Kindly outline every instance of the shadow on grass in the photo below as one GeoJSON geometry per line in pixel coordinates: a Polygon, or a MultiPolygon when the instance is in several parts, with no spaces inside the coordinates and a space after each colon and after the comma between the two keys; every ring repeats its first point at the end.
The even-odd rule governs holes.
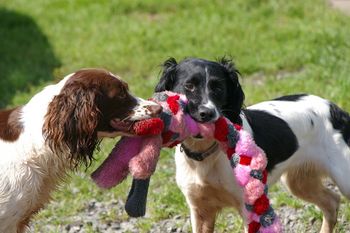
{"type": "Polygon", "coordinates": [[[28,90],[30,86],[36,85],[44,81],[48,81],[53,79],[53,70],[60,65],[60,61],[56,58],[47,38],[40,29],[33,19],[23,14],[2,8],[0,8],[0,108],[2,108],[9,104],[16,93],[28,90]]]}

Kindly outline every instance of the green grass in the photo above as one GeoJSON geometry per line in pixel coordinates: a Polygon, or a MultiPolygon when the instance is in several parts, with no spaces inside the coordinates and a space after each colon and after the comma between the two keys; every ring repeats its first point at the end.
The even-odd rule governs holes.
{"type": "MultiPolygon", "coordinates": [[[[331,99],[350,112],[350,77],[350,33],[349,18],[329,8],[325,1],[319,0],[293,1],[271,0],[238,0],[234,1],[222,0],[215,1],[185,0],[103,0],[99,1],[79,0],[74,1],[48,0],[27,1],[23,0],[0,1],[0,107],[23,104],[36,92],[48,83],[59,80],[65,75],[83,67],[104,67],[118,74],[128,82],[133,92],[143,97],[149,97],[156,83],[162,61],[173,55],[177,59],[192,56],[214,59],[224,55],[232,55],[238,68],[242,74],[247,105],[284,94],[300,92],[309,92],[331,99]]],[[[108,153],[115,141],[109,140],[103,144],[101,152],[95,153],[98,161],[87,172],[83,170],[75,175],[54,194],[54,201],[35,218],[41,224],[48,223],[58,225],[67,222],[86,205],[87,201],[94,199],[105,202],[119,198],[126,199],[129,181],[109,191],[101,191],[89,180],[89,175],[97,165],[108,153]]],[[[146,232],[152,222],[177,215],[185,216],[189,214],[183,197],[174,182],[174,161],[168,150],[163,155],[157,171],[152,180],[148,206],[149,219],[140,220],[138,225],[146,232]]],[[[276,201],[297,208],[302,208],[304,204],[275,188],[276,201]]],[[[345,201],[340,214],[350,221],[349,203],[345,201]]],[[[125,220],[126,214],[118,216],[112,211],[101,218],[125,220]]],[[[224,216],[217,223],[219,233],[227,229],[224,216]]],[[[317,210],[306,210],[302,218],[307,218],[317,210]]],[[[339,233],[349,230],[338,226],[339,233]]],[[[236,220],[239,227],[241,220],[236,220]]]]}

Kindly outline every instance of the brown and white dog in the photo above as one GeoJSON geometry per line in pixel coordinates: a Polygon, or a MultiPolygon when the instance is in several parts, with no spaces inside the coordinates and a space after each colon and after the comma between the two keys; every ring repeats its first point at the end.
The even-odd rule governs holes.
{"type": "Polygon", "coordinates": [[[48,86],[36,95],[26,105],[12,109],[0,111],[0,233],[20,233],[25,231],[31,217],[41,209],[50,199],[50,194],[65,177],[67,172],[80,164],[89,165],[93,157],[93,152],[103,137],[113,137],[123,134],[132,134],[128,130],[134,121],[150,118],[160,113],[161,107],[152,102],[143,100],[133,96],[129,93],[127,84],[108,71],[100,69],[82,69],[66,77],[55,85],[48,86]]]}
{"type": "MultiPolygon", "coordinates": [[[[331,102],[316,96],[304,94],[285,96],[273,100],[260,103],[243,110],[244,94],[238,79],[238,72],[230,60],[223,59],[217,62],[209,61],[203,59],[189,58],[177,63],[175,59],[171,58],[164,63],[164,69],[160,80],[155,89],[156,92],[168,90],[185,94],[189,100],[188,111],[194,119],[200,122],[208,122],[216,120],[220,115],[224,115],[232,121],[241,125],[252,134],[257,144],[266,152],[268,159],[269,185],[275,183],[280,177],[294,195],[319,207],[323,213],[323,220],[321,232],[326,233],[332,232],[337,220],[337,212],[340,200],[339,195],[324,186],[321,181],[325,177],[331,178],[345,197],[350,199],[350,183],[348,179],[350,175],[350,115],[331,102]]],[[[175,154],[177,183],[183,193],[190,208],[192,227],[194,233],[213,232],[216,216],[223,207],[233,207],[241,211],[242,205],[242,192],[236,184],[231,168],[224,153],[219,150],[211,151],[213,141],[205,140],[199,137],[187,139],[182,145],[177,147],[175,154]]]]}

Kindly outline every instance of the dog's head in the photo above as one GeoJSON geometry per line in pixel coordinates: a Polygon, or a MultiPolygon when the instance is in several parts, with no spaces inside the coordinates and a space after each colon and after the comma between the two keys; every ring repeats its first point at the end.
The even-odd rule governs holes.
{"type": "Polygon", "coordinates": [[[144,100],[133,96],[128,89],[128,85],[117,76],[105,70],[99,69],[83,69],[67,77],[65,83],[60,92],[49,104],[44,124],[43,131],[46,141],[52,150],[61,152],[68,150],[73,164],[76,165],[81,162],[88,164],[93,157],[93,152],[102,137],[115,137],[121,135],[128,135],[132,134],[131,129],[132,123],[136,121],[154,117],[161,112],[161,107],[153,102],[144,100]]]}
{"type": "Polygon", "coordinates": [[[231,60],[223,58],[216,62],[202,59],[192,58],[185,59],[178,64],[174,58],[170,58],[163,63],[163,71],[160,80],[155,89],[155,93],[167,90],[187,95],[186,96],[189,101],[188,108],[189,113],[197,122],[209,122],[217,120],[221,114],[236,123],[240,123],[240,119],[239,115],[244,101],[244,94],[240,85],[238,76],[238,72],[231,60]]]}

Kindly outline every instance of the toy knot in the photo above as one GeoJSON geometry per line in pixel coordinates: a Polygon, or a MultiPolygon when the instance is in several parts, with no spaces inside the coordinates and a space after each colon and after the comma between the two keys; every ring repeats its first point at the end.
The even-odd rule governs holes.
{"type": "Polygon", "coordinates": [[[220,117],[215,123],[215,129],[214,136],[218,141],[222,142],[227,140],[228,129],[228,125],[224,117],[220,117]]]}
{"type": "Polygon", "coordinates": [[[135,123],[133,128],[134,128],[135,133],[140,136],[151,135],[157,135],[161,134],[164,128],[164,122],[159,118],[151,118],[153,119],[149,119],[141,121],[135,123]]]}
{"type": "Polygon", "coordinates": [[[180,108],[178,101],[180,98],[180,96],[178,95],[172,95],[174,96],[169,96],[167,100],[167,101],[169,108],[174,115],[179,111],[179,106],[180,108]]]}

